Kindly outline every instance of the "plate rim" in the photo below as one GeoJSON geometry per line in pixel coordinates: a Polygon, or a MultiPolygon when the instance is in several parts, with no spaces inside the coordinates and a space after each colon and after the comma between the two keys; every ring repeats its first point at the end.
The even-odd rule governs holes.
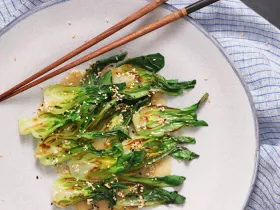
{"type": "MultiPolygon", "coordinates": [[[[225,51],[221,44],[208,32],[206,30],[202,25],[195,20],[189,16],[183,17],[187,22],[189,22],[201,32],[217,47],[220,52],[230,65],[241,84],[246,93],[251,109],[254,121],[255,135],[256,144],[255,159],[253,175],[251,181],[251,185],[248,193],[247,194],[245,202],[243,205],[242,209],[245,210],[250,201],[250,198],[253,192],[257,177],[259,167],[260,159],[260,145],[259,126],[257,114],[252,95],[246,82],[242,76],[238,73],[238,68],[230,58],[229,54],[225,51]]],[[[168,4],[165,4],[161,6],[172,12],[177,11],[178,11],[178,9],[172,5],[168,4]]],[[[145,0],[148,1],[153,1],[151,0],[145,0]]]]}
{"type": "MultiPolygon", "coordinates": [[[[246,201],[243,205],[242,209],[245,209],[250,201],[250,198],[253,192],[254,187],[256,182],[257,174],[259,166],[260,158],[260,150],[259,131],[259,127],[258,118],[256,112],[256,110],[251,93],[247,84],[243,77],[238,73],[238,69],[235,65],[230,58],[229,54],[225,51],[218,41],[210,34],[206,30],[203,26],[191,17],[188,16],[183,18],[190,23],[210,40],[217,48],[230,65],[241,84],[246,93],[251,109],[254,121],[255,135],[256,145],[255,158],[254,169],[249,191],[246,197],[246,201]]],[[[67,2],[72,0],[51,0],[48,2],[44,3],[32,9],[20,16],[15,19],[7,25],[2,29],[0,31],[0,38],[11,29],[16,25],[33,14],[52,6],[62,3],[67,2]]],[[[172,12],[179,10],[172,5],[166,3],[160,6],[172,12]]],[[[154,0],[144,0],[150,2],[154,0]]]]}

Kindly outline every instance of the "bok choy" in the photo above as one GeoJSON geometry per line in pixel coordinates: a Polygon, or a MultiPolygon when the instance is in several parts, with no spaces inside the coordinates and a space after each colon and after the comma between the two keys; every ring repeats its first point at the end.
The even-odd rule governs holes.
{"type": "Polygon", "coordinates": [[[204,95],[199,102],[189,107],[181,109],[155,104],[154,95],[159,92],[172,96],[182,95],[185,90],[194,89],[197,80],[181,81],[164,77],[158,73],[165,67],[165,57],[158,53],[126,59],[127,51],[95,62],[89,66],[78,86],[56,84],[48,87],[43,91],[43,101],[36,116],[19,120],[19,131],[21,135],[31,134],[38,139],[35,155],[44,166],[56,166],[62,163],[67,168],[68,174],[60,177],[53,183],[53,203],[57,206],[63,208],[85,200],[94,206],[100,201],[106,200],[110,209],[122,210],[128,207],[151,207],[166,204],[182,205],[186,198],[175,191],[169,191],[163,188],[181,186],[187,178],[180,176],[167,174],[163,176],[151,173],[147,177],[146,171],[160,163],[168,156],[181,161],[192,161],[200,156],[186,147],[190,144],[196,144],[195,138],[184,136],[174,136],[173,132],[184,127],[208,126],[206,122],[198,119],[197,114],[199,107],[208,99],[208,94],[204,95]]]}
{"type": "MultiPolygon", "coordinates": [[[[53,203],[60,207],[65,207],[83,201],[87,201],[87,203],[94,203],[103,200],[108,201],[109,208],[122,209],[125,207],[147,207],[156,206],[164,204],[183,204],[186,198],[175,191],[170,191],[154,186],[155,178],[146,178],[145,181],[139,182],[136,177],[136,182],[127,182],[124,180],[118,181],[117,178],[106,180],[99,182],[93,182],[69,176],[61,176],[53,185],[53,203]]],[[[159,177],[164,183],[167,179],[168,185],[173,186],[173,181],[175,184],[182,183],[184,180],[180,177],[159,177]]]]}

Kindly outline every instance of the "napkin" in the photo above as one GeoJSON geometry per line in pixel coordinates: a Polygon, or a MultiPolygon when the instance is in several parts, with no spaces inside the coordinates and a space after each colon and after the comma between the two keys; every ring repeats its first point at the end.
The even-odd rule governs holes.
{"type": "MultiPolygon", "coordinates": [[[[224,51],[237,68],[238,72],[247,84],[252,95],[256,110],[259,123],[260,143],[260,161],[255,185],[251,197],[248,202],[246,209],[249,210],[275,210],[280,209],[280,31],[266,20],[238,0],[223,0],[196,12],[191,15],[222,47],[224,51]]],[[[18,19],[24,17],[29,10],[39,10],[38,6],[42,4],[52,4],[54,1],[59,2],[64,0],[0,0],[0,36],[15,24],[16,24],[18,19]]],[[[181,8],[195,1],[193,0],[170,0],[169,2],[172,6],[181,8]]]]}

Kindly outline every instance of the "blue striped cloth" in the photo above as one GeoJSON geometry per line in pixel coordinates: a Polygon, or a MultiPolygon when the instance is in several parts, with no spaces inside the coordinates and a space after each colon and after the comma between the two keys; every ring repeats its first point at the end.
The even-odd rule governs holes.
{"type": "MultiPolygon", "coordinates": [[[[207,31],[220,43],[238,68],[239,74],[244,78],[248,85],[254,100],[259,121],[260,130],[261,152],[260,165],[254,190],[246,209],[267,210],[276,210],[280,209],[280,119],[280,31],[238,0],[222,0],[217,3],[193,14],[192,17],[204,26],[207,31]]],[[[19,16],[41,4],[49,0],[0,0],[0,29],[4,27],[19,16]]],[[[195,0],[170,0],[169,3],[180,8],[194,1],[195,0]]]]}

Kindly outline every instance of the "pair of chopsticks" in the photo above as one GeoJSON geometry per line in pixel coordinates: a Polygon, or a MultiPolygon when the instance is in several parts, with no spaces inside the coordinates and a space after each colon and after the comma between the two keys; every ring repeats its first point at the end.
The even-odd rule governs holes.
{"type": "Polygon", "coordinates": [[[219,0],[201,0],[177,11],[161,19],[142,28],[119,39],[115,41],[72,62],[44,76],[43,75],[77,55],[108,37],[125,27],[131,23],[142,17],[168,1],[169,0],[155,0],[150,3],[144,7],[128,17],[84,44],[61,58],[23,81],[13,87],[0,95],[0,102],[12,97],[41,83],[72,68],[90,60],[125,44],[153,31],[177,20],[188,15],[189,14],[218,1],[219,0]]]}

